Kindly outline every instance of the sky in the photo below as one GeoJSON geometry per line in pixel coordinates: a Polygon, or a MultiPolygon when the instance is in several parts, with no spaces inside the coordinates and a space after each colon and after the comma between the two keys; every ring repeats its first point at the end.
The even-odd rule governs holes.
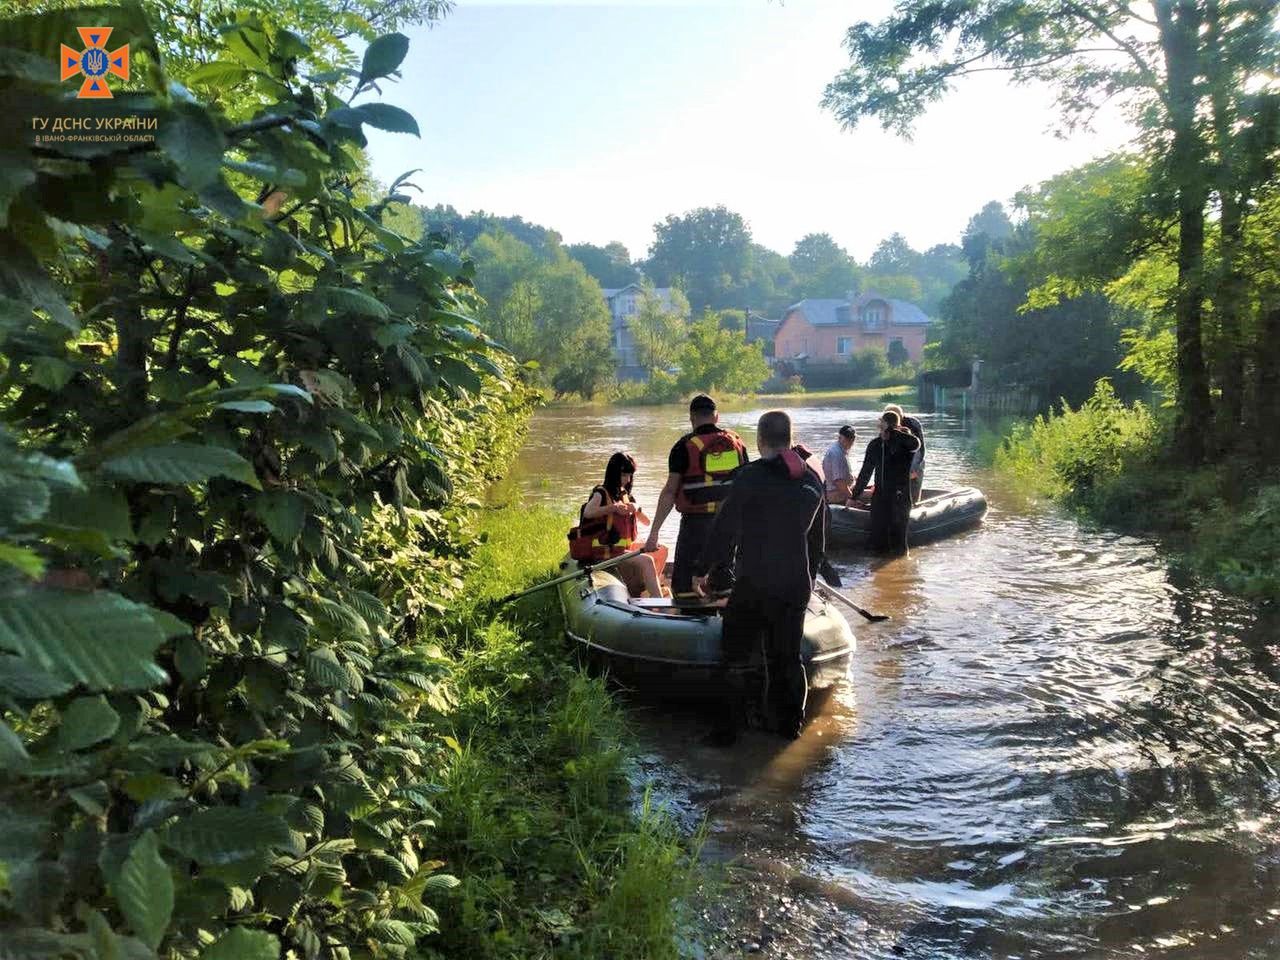
{"type": "Polygon", "coordinates": [[[608,3],[460,0],[443,22],[408,29],[411,43],[401,82],[385,86],[382,98],[415,114],[423,137],[372,131],[369,138],[374,173],[385,182],[418,167],[419,202],[521,217],[559,231],[566,243],[622,241],[636,259],[647,254],[656,221],[699,207],[723,204],[744,216],[756,241],[786,255],[805,233],[826,232],[862,261],[884,236],[900,231],[916,249],[958,240],[969,218],[990,200],[1008,201],[1016,191],[1124,144],[1130,134],[1119,115],[1102,115],[1094,133],[1057,138],[1051,91],[1013,85],[996,73],[966,80],[918,123],[911,141],[881,131],[872,120],[848,132],[819,104],[825,86],[849,60],[840,42],[851,23],[889,13],[891,0],[642,0],[618,0],[608,3]]]}

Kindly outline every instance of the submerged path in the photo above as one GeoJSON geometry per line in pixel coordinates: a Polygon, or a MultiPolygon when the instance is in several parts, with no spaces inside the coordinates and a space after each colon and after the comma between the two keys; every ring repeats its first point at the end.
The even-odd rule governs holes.
{"type": "MultiPolygon", "coordinates": [[[[855,624],[861,644],[847,683],[794,745],[756,734],[727,754],[700,746],[698,719],[639,702],[633,715],[648,750],[640,771],[691,821],[708,817],[711,853],[736,862],[724,903],[709,910],[708,924],[727,929],[711,955],[949,958],[1066,957],[1270,958],[1280,954],[1280,825],[1277,821],[1280,702],[1280,621],[1177,574],[1156,543],[1083,526],[1057,509],[1025,500],[973,465],[965,432],[957,421],[927,417],[930,486],[970,482],[986,490],[992,507],[983,528],[886,564],[847,554],[834,557],[850,593],[864,607],[894,615],[887,625],[855,624]]],[[[584,497],[613,449],[629,449],[640,459],[639,496],[650,507],[665,476],[665,452],[683,422],[679,408],[548,411],[538,414],[517,475],[526,496],[571,506],[584,497]]],[[[820,451],[846,419],[869,439],[876,412],[798,404],[792,408],[800,438],[820,451]]],[[[746,410],[723,418],[742,433],[760,411],[746,410]]]]}

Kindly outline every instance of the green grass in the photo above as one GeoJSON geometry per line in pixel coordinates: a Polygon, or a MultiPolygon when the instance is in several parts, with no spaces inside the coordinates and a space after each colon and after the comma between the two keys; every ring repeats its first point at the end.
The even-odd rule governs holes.
{"type": "Polygon", "coordinates": [[[486,602],[551,576],[564,550],[568,519],[550,510],[512,505],[484,510],[477,535],[476,569],[465,585],[470,604],[459,616],[453,740],[456,744],[434,799],[442,858],[461,882],[441,911],[441,934],[428,957],[507,958],[677,958],[679,902],[693,890],[700,875],[696,846],[682,839],[672,819],[646,801],[636,811],[625,771],[634,747],[623,715],[601,680],[581,672],[563,638],[563,626],[554,589],[530,595],[493,619],[486,602]]]}
{"type": "Polygon", "coordinates": [[[911,385],[884,386],[849,389],[808,390],[798,393],[779,393],[759,394],[756,399],[775,399],[827,401],[850,400],[866,401],[875,404],[881,404],[895,402],[907,407],[915,401],[917,394],[916,388],[911,385]]]}

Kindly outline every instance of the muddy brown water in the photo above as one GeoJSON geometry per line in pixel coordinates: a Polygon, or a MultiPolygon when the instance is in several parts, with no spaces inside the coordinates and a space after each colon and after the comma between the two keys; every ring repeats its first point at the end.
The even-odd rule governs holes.
{"type": "MultiPolygon", "coordinates": [[[[854,619],[860,645],[845,683],[828,697],[800,740],[790,744],[756,733],[728,752],[701,745],[706,722],[689,711],[638,700],[630,710],[646,751],[636,775],[689,824],[706,819],[709,855],[729,865],[721,895],[701,910],[708,957],[995,958],[1071,957],[1280,958],[1280,746],[1280,632],[1275,614],[1240,602],[1178,572],[1157,542],[1085,525],[1058,509],[1021,496],[975,464],[965,423],[926,415],[929,485],[974,484],[986,491],[991,508],[983,527],[887,563],[852,554],[832,557],[854,601],[893,620],[873,627],[854,619]]],[[[626,449],[640,461],[635,492],[650,511],[665,476],[665,453],[686,422],[680,408],[604,409],[544,409],[535,419],[513,478],[526,499],[575,509],[601,474],[609,452],[626,449]]],[[[869,440],[879,406],[799,402],[788,403],[799,438],[821,452],[844,421],[869,440]]],[[[721,419],[750,439],[761,406],[725,413],[721,419]]],[[[661,539],[674,545],[674,516],[661,539]]]]}

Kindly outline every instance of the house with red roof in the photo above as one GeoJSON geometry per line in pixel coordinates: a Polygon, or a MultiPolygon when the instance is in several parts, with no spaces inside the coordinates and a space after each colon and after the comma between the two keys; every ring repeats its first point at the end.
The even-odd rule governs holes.
{"type": "Polygon", "coordinates": [[[921,361],[930,319],[916,304],[886,297],[872,291],[847,299],[805,299],[787,308],[774,338],[774,354],[777,361],[830,364],[848,361],[855,353],[868,348],[877,348],[888,352],[895,342],[900,343],[910,361],[921,361]]]}

